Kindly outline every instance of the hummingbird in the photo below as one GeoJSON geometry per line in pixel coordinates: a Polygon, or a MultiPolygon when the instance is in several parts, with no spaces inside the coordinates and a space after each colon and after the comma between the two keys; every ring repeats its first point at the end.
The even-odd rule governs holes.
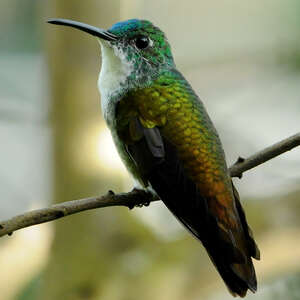
{"type": "Polygon", "coordinates": [[[203,244],[210,258],[232,295],[244,297],[248,290],[255,292],[258,287],[252,258],[260,260],[260,253],[247,222],[245,214],[240,202],[239,195],[233,184],[226,164],[224,151],[218,134],[202,102],[184,76],[177,70],[168,40],[163,32],[148,20],[132,19],[116,23],[110,28],[106,30],[76,21],[64,19],[50,19],[48,23],[72,27],[95,36],[100,43],[102,56],[102,64],[98,82],[101,98],[102,113],[110,130],[118,152],[125,166],[134,179],[136,187],[149,191],[158,196],[182,225],[203,244]]]}

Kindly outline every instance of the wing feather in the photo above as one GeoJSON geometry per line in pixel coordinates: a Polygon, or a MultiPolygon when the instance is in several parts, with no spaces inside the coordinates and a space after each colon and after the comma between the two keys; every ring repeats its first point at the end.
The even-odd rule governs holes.
{"type": "Polygon", "coordinates": [[[126,146],[129,153],[139,169],[168,208],[183,225],[198,239],[202,242],[210,257],[229,289],[234,294],[244,296],[249,288],[253,293],[256,289],[256,278],[251,256],[259,259],[259,251],[252,236],[246,220],[244,212],[240,204],[238,194],[234,188],[235,204],[235,211],[229,213],[235,218],[236,224],[236,228],[230,228],[226,227],[226,222],[224,223],[211,207],[210,203],[214,203],[215,199],[203,196],[195,184],[187,174],[184,167],[179,158],[175,146],[165,137],[162,134],[159,127],[145,128],[137,117],[130,121],[129,127],[131,131],[132,139],[126,146]],[[138,141],[135,137],[139,137],[138,141]]]}

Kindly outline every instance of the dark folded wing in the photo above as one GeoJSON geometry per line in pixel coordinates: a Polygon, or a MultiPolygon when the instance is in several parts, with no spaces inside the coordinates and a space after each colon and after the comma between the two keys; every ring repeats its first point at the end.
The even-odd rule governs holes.
{"type": "Polygon", "coordinates": [[[194,182],[188,176],[178,156],[176,149],[162,134],[158,127],[150,128],[144,128],[138,118],[131,120],[130,129],[131,133],[134,138],[126,145],[128,153],[136,164],[140,171],[143,177],[147,179],[149,183],[165,204],[176,217],[195,237],[201,241],[207,250],[209,255],[223,279],[233,294],[244,296],[248,289],[256,291],[256,278],[254,269],[252,264],[251,257],[259,258],[259,252],[252,237],[246,221],[245,215],[239,201],[237,192],[234,189],[237,213],[238,233],[233,231],[229,228],[220,228],[219,216],[210,211],[208,203],[212,199],[202,196],[194,182]],[[238,237],[236,240],[234,235],[242,235],[243,241],[241,245],[238,237]],[[247,243],[245,249],[244,239],[247,243]]]}

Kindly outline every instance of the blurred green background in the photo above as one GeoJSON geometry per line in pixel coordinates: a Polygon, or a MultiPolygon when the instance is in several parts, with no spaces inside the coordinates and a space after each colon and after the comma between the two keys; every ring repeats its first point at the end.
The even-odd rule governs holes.
{"type": "MultiPolygon", "coordinates": [[[[118,21],[130,18],[145,18],[151,20],[166,32],[172,47],[178,69],[184,73],[204,102],[221,136],[229,164],[233,163],[239,155],[245,157],[300,130],[300,2],[296,0],[211,1],[147,0],[110,1],[106,0],[67,1],[51,0],[2,0],[0,4],[0,186],[1,193],[0,212],[1,220],[33,208],[43,207],[51,203],[103,194],[110,189],[117,192],[131,190],[132,183],[114,150],[110,136],[101,116],[100,101],[96,84],[101,64],[101,54],[98,44],[91,36],[68,28],[57,27],[44,23],[49,17],[69,18],[106,28],[118,21]]],[[[0,300],[46,300],[50,299],[161,300],[232,299],[200,244],[181,228],[161,203],[152,203],[150,207],[131,210],[124,208],[107,208],[83,213],[50,223],[23,230],[0,240],[0,300]]],[[[244,174],[243,179],[236,182],[252,228],[261,250],[262,260],[256,263],[259,286],[256,295],[249,295],[247,299],[300,299],[300,155],[300,149],[295,149],[244,174]]]]}

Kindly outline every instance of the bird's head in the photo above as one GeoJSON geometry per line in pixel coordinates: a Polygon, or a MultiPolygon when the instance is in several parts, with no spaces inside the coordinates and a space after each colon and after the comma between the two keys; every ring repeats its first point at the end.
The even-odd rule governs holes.
{"type": "Polygon", "coordinates": [[[171,51],[170,46],[164,34],[159,28],[154,26],[151,22],[144,20],[133,19],[117,23],[107,30],[102,29],[79,22],[62,19],[50,19],[49,23],[73,27],[93,35],[100,41],[102,49],[102,58],[103,62],[102,69],[107,73],[109,71],[112,77],[128,88],[138,88],[147,85],[154,79],[164,70],[174,67],[174,63],[171,51]],[[123,78],[117,80],[116,75],[123,78]]]}

